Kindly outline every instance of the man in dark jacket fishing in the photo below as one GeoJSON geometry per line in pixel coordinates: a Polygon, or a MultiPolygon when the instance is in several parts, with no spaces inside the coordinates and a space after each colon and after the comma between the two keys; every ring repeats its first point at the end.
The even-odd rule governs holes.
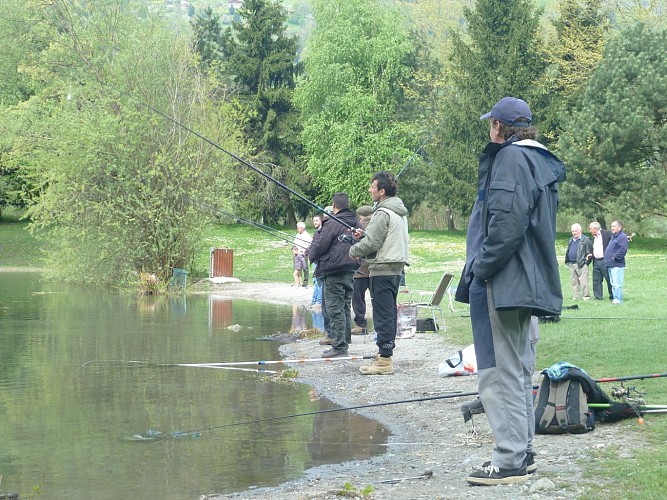
{"type": "Polygon", "coordinates": [[[489,120],[491,141],[480,154],[478,198],[473,208],[468,230],[466,264],[461,287],[469,292],[469,298],[457,293],[457,300],[469,302],[478,371],[479,394],[494,435],[495,443],[491,459],[467,478],[468,483],[475,485],[511,484],[525,481],[527,473],[536,470],[532,447],[534,424],[532,393],[532,357],[529,336],[531,315],[559,315],[562,307],[562,294],[555,245],[555,224],[558,199],[558,182],[565,180],[565,168],[562,162],[535,140],[536,130],[531,126],[532,115],[526,101],[506,96],[480,119],[489,120]]]}
{"type": "Polygon", "coordinates": [[[330,358],[348,355],[348,346],[351,341],[351,301],[353,289],[353,278],[354,272],[358,266],[357,262],[348,255],[349,244],[339,240],[339,236],[348,232],[348,227],[357,227],[358,223],[356,216],[349,208],[349,199],[346,193],[336,193],[333,197],[333,212],[335,217],[323,224],[319,237],[312,242],[309,251],[310,262],[317,262],[317,272],[324,282],[323,290],[324,302],[329,318],[330,326],[333,336],[331,348],[323,353],[321,357],[330,358]],[[348,226],[342,225],[339,221],[345,222],[348,226]]]}

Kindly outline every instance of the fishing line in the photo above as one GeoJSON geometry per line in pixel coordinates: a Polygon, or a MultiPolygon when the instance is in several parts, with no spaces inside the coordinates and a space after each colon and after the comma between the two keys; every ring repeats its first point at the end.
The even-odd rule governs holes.
{"type": "Polygon", "coordinates": [[[337,217],[333,213],[327,212],[321,207],[307,198],[256,166],[249,161],[244,159],[228,150],[194,130],[158,109],[135,98],[126,93],[125,94],[137,103],[145,107],[169,121],[189,132],[207,143],[223,152],[260,175],[298,198],[302,201],[349,229],[355,230],[355,227],[337,217]]]}
{"type": "Polygon", "coordinates": [[[434,128],[428,136],[421,144],[413,153],[406,163],[395,177],[397,179],[422,149],[444,122],[444,119],[434,128]]]}
{"type": "Polygon", "coordinates": [[[205,203],[186,196],[182,197],[193,204],[199,205],[217,214],[220,214],[233,220],[236,222],[241,222],[266,232],[279,239],[291,244],[298,245],[298,243],[293,239],[293,235],[284,232],[266,225],[238,216],[234,214],[212,206],[205,203]]]}

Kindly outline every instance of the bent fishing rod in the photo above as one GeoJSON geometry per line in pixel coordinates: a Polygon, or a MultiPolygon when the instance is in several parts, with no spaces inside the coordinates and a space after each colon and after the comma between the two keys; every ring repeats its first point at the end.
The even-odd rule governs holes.
{"type": "Polygon", "coordinates": [[[263,231],[275,237],[284,241],[296,245],[300,244],[289,234],[266,225],[252,221],[215,207],[187,196],[182,197],[194,205],[198,205],[209,210],[213,213],[227,217],[234,220],[236,222],[240,222],[263,231]]]}
{"type": "Polygon", "coordinates": [[[215,148],[225,153],[237,161],[246,166],[260,175],[301,200],[318,211],[324,214],[350,230],[357,229],[341,219],[337,217],[333,213],[327,212],[321,207],[293,189],[289,187],[274,177],[260,169],[249,161],[235,154],[182,123],[158,109],[152,106],[130,96],[134,101],[194,135],[215,148]]]}

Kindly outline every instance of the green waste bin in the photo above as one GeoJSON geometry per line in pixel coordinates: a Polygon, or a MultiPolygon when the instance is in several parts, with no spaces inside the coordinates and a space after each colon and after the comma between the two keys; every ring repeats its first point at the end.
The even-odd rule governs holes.
{"type": "Polygon", "coordinates": [[[186,288],[188,272],[182,269],[177,268],[173,268],[172,277],[169,284],[169,288],[170,290],[174,289],[178,289],[183,290],[186,288]]]}

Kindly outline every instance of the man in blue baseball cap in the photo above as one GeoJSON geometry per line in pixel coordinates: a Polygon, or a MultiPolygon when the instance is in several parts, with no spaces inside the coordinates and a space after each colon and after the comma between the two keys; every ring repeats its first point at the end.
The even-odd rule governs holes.
{"type": "Polygon", "coordinates": [[[532,114],[528,105],[525,101],[514,97],[505,97],[495,104],[490,112],[485,114],[480,117],[481,120],[492,118],[510,126],[525,128],[530,127],[532,122],[532,114]]]}
{"type": "Polygon", "coordinates": [[[526,101],[513,97],[504,97],[480,118],[489,121],[490,139],[479,158],[478,196],[471,215],[466,241],[466,265],[458,287],[456,299],[470,304],[471,319],[478,370],[479,395],[495,439],[491,460],[470,474],[466,481],[473,485],[511,484],[525,481],[528,473],[536,471],[532,443],[535,429],[532,394],[532,378],[534,359],[529,336],[531,316],[559,315],[562,307],[562,294],[555,245],[555,227],[558,198],[558,182],[565,180],[565,165],[536,140],[536,131],[532,124],[532,114],[526,101]]]}

